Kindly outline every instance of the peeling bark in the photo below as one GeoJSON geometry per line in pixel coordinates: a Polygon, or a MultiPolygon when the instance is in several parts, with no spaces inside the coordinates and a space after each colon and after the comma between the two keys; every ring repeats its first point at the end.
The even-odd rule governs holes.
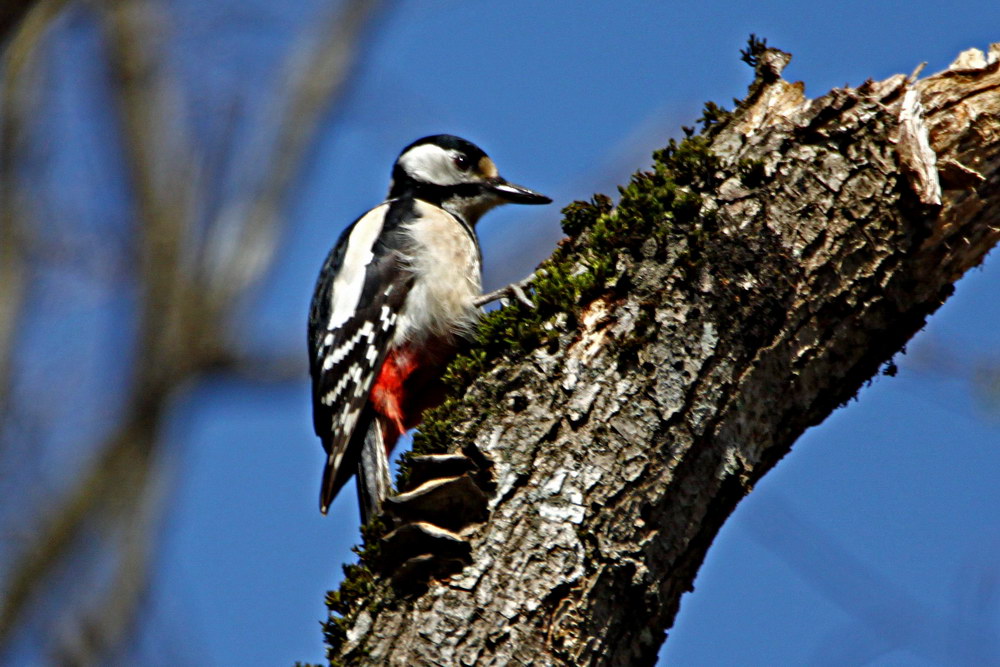
{"type": "MultiPolygon", "coordinates": [[[[979,263],[1000,237],[1000,65],[996,50],[967,54],[950,70],[917,81],[902,75],[807,100],[802,85],[779,78],[789,56],[771,49],[756,54],[757,81],[731,118],[707,131],[718,163],[711,190],[702,193],[701,211],[715,222],[700,247],[695,234],[670,236],[668,246],[655,237],[615,253],[613,275],[568,318],[553,317],[558,339],[523,356],[503,359],[466,389],[454,435],[455,446],[472,443],[495,461],[497,487],[488,521],[471,533],[472,565],[416,597],[401,598],[379,579],[349,615],[345,641],[331,649],[331,661],[364,664],[535,664],[620,665],[651,664],[717,531],[739,502],[803,433],[848,399],[919,330],[965,271],[979,263]]],[[[581,254],[594,237],[585,233],[565,243],[581,254]]]]}

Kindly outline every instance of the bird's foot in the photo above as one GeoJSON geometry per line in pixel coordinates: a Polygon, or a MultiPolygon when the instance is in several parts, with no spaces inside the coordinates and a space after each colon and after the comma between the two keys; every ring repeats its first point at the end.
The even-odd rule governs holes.
{"type": "Polygon", "coordinates": [[[525,290],[530,283],[536,278],[536,272],[521,280],[483,295],[482,295],[473,302],[477,308],[497,300],[514,298],[531,309],[535,308],[534,304],[528,296],[525,290]]]}

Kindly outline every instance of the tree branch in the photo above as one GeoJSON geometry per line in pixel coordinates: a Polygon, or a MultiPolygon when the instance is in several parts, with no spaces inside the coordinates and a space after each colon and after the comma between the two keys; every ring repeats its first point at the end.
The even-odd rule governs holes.
{"type": "Polygon", "coordinates": [[[653,172],[636,174],[614,209],[606,197],[568,206],[563,228],[571,235],[542,267],[534,284],[534,312],[516,303],[485,318],[475,349],[450,370],[462,392],[428,417],[415,443],[422,452],[473,444],[494,460],[498,485],[489,520],[470,534],[474,564],[418,596],[402,598],[362,563],[330,599],[337,616],[327,626],[333,664],[651,664],[714,537],[735,506],[806,430],[848,400],[913,336],[953,289],[953,283],[1000,239],[1000,63],[992,56],[915,82],[902,75],[808,100],[801,85],[780,79],[789,56],[753,40],[746,56],[758,74],[748,97],[732,114],[707,106],[702,133],[657,153],[653,172]]]}

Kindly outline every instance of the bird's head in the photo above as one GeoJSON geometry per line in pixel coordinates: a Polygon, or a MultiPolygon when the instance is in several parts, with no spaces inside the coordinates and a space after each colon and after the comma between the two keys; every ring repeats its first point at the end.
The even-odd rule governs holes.
{"type": "Polygon", "coordinates": [[[533,204],[549,204],[550,198],[528,189],[508,182],[500,176],[494,163],[483,150],[470,142],[452,135],[435,135],[420,139],[403,149],[394,165],[389,198],[412,196],[438,205],[474,225],[483,214],[495,206],[506,203],[533,204]]]}

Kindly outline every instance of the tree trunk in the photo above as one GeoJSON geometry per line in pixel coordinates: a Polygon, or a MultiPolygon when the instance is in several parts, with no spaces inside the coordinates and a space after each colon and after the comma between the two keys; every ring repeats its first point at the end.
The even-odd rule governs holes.
{"type": "Polygon", "coordinates": [[[953,283],[1000,239],[1000,49],[964,53],[950,70],[918,81],[902,75],[806,100],[802,86],[779,77],[790,56],[753,40],[744,56],[757,70],[749,95],[732,113],[708,105],[701,133],[657,153],[654,171],[636,174],[614,209],[605,196],[567,207],[564,227],[570,236],[544,265],[534,285],[535,311],[516,304],[486,318],[477,344],[450,372],[460,394],[428,417],[416,446],[425,451],[473,444],[494,461],[497,486],[488,521],[470,529],[474,564],[408,598],[367,569],[365,555],[330,601],[336,614],[328,625],[332,663],[413,665],[432,664],[651,664],[714,537],[735,506],[806,430],[846,402],[917,332],[953,289],[953,283]]]}

